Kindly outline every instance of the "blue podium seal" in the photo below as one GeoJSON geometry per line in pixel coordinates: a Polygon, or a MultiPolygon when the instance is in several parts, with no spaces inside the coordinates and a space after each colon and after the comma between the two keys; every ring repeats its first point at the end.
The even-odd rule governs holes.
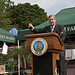
{"type": "Polygon", "coordinates": [[[45,39],[41,38],[37,38],[33,40],[31,44],[31,50],[34,55],[39,56],[40,56],[46,53],[48,46],[48,45],[45,39]]]}

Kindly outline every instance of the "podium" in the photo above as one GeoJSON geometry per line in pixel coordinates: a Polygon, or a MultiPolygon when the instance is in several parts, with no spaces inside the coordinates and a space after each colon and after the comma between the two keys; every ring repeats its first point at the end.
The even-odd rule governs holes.
{"type": "Polygon", "coordinates": [[[61,50],[65,49],[63,47],[63,45],[59,36],[57,33],[52,32],[50,33],[43,33],[39,34],[25,35],[26,39],[26,46],[27,50],[31,52],[32,54],[32,75],[54,75],[55,73],[56,64],[56,60],[59,60],[59,52],[60,54],[61,50]],[[46,42],[44,46],[42,47],[46,47],[48,48],[44,48],[47,50],[43,53],[43,51],[38,53],[36,52],[34,51],[36,50],[32,51],[33,50],[34,46],[33,44],[38,41],[40,40],[41,41],[43,39],[42,43],[44,40],[46,42]],[[43,54],[41,54],[42,52],[43,54]],[[32,47],[33,45],[33,48],[32,47]]]}

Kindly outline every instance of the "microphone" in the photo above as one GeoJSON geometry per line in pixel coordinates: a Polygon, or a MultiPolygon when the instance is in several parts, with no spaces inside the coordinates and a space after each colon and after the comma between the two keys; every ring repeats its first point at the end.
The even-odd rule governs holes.
{"type": "Polygon", "coordinates": [[[62,41],[62,35],[65,33],[61,32],[60,33],[60,37],[62,41]]]}
{"type": "MultiPolygon", "coordinates": [[[[70,40],[69,36],[66,35],[66,36],[69,40],[71,43],[71,38],[70,40]]],[[[62,35],[63,34],[64,34],[62,31],[60,34],[60,38],[62,35]]]]}
{"type": "Polygon", "coordinates": [[[62,35],[65,33],[61,32],[60,31],[60,35],[61,41],[62,41],[61,46],[63,46],[63,40],[62,35]]]}
{"type": "Polygon", "coordinates": [[[65,34],[62,32],[60,32],[60,38],[62,34],[65,34]]]}

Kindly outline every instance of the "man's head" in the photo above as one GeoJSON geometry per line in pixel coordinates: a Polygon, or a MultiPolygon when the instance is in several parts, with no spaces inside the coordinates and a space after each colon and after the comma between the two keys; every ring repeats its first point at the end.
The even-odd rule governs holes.
{"type": "Polygon", "coordinates": [[[56,20],[54,15],[50,15],[48,18],[49,23],[52,27],[53,26],[56,24],[56,20]]]}

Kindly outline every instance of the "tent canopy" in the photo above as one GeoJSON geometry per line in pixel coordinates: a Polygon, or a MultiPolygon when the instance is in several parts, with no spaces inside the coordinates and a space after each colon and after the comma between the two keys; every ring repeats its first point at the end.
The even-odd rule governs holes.
{"type": "Polygon", "coordinates": [[[6,42],[15,43],[16,41],[16,35],[9,33],[9,32],[2,29],[0,29],[0,41],[6,42]]]}
{"type": "MultiPolygon", "coordinates": [[[[56,17],[57,22],[55,23],[59,24],[64,25],[64,30],[65,30],[67,35],[75,34],[75,7],[71,8],[64,9],[59,12],[55,15],[56,17]]],[[[21,40],[25,40],[25,37],[24,36],[29,34],[33,34],[29,29],[25,29],[25,30],[18,31],[18,39],[21,40]]],[[[47,21],[43,23],[35,27],[35,28],[40,29],[44,28],[44,27],[49,25],[48,21],[47,21]]]]}
{"type": "Polygon", "coordinates": [[[56,14],[56,19],[58,24],[65,25],[75,24],[75,7],[71,8],[69,8],[61,10],[61,11],[56,14]]]}

